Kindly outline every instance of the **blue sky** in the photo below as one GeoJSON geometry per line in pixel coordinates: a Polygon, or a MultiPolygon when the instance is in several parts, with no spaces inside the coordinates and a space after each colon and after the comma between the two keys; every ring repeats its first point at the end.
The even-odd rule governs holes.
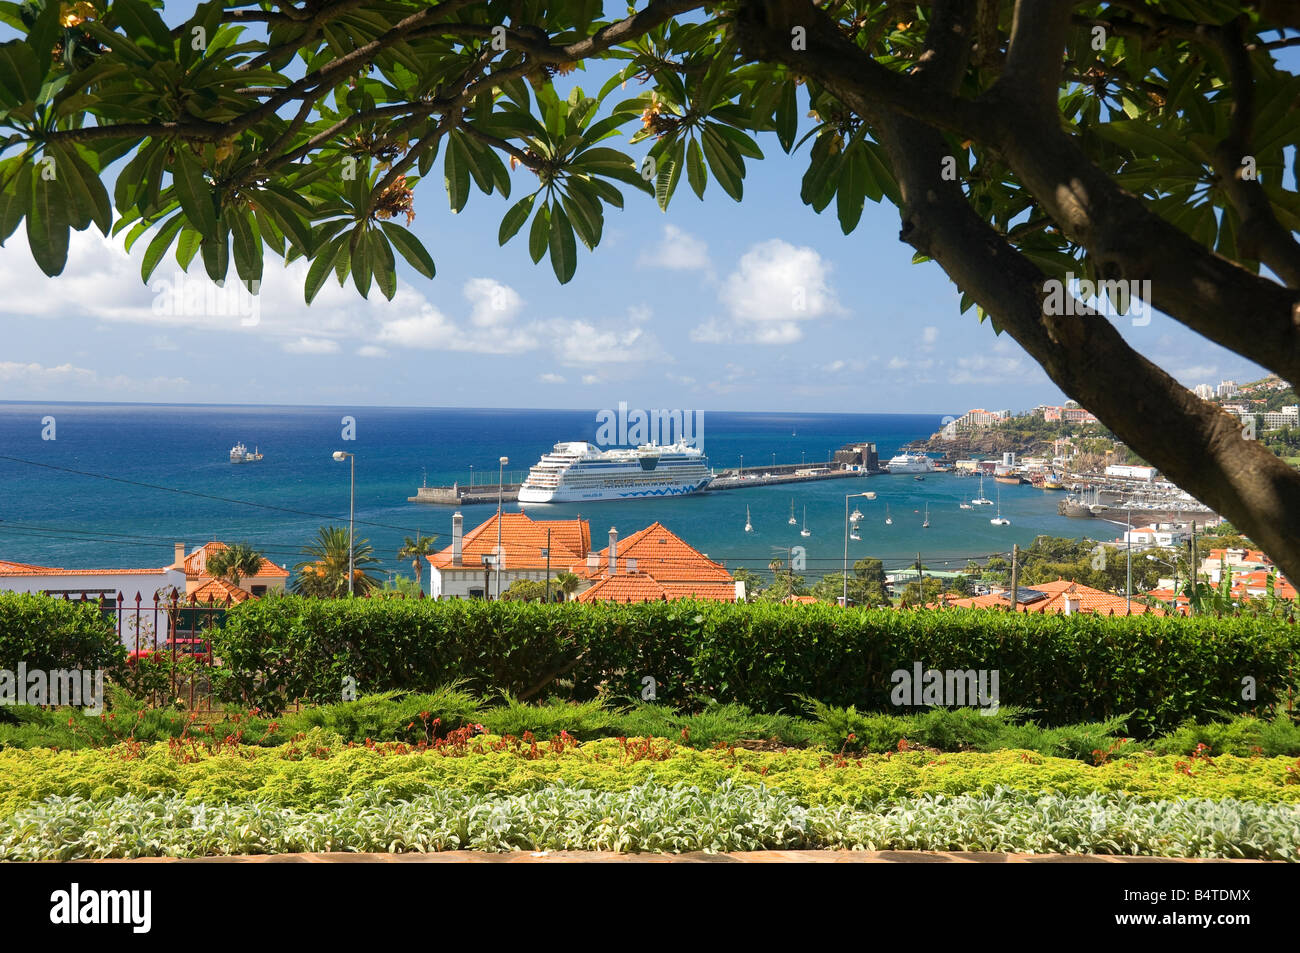
{"type": "MultiPolygon", "coordinates": [[[[868,204],[856,232],[843,236],[832,207],[819,216],[798,200],[807,149],[789,158],[769,135],[759,141],[768,159],[748,162],[744,203],[735,203],[713,182],[700,202],[683,181],[667,213],[625,187],[626,210],[607,209],[604,241],[593,253],[580,246],[577,276],[561,287],[546,260],[533,266],[523,233],[500,249],[497,227],[510,202],[475,191],[462,214],[451,214],[438,166],[416,189],[414,230],[432,252],[439,275],[429,281],[399,261],[399,292],[391,303],[373,289],[368,301],[330,281],[310,308],[301,301],[305,264],[283,267],[268,257],[256,324],[235,314],[158,314],[159,292],[178,269],[169,257],[146,288],[138,277],[142,240],[131,255],[93,229],[74,235],[68,267],[60,278],[46,279],[31,261],[21,227],[0,252],[0,400],[77,400],[223,403],[588,408],[628,405],[733,410],[960,413],[972,407],[1026,409],[1064,397],[1014,341],[958,310],[958,292],[936,264],[911,265],[911,248],[898,241],[899,216],[893,206],[868,204]],[[789,288],[807,287],[807,308],[791,311],[789,288]]],[[[1263,377],[1257,367],[1157,314],[1145,328],[1117,319],[1130,344],[1188,385],[1263,377]]],[[[515,199],[533,189],[530,171],[513,170],[515,199]]],[[[167,5],[167,22],[183,22],[193,5],[167,5]]],[[[594,94],[604,76],[578,73],[577,82],[594,94]]],[[[206,282],[197,260],[187,280],[206,282]]]]}

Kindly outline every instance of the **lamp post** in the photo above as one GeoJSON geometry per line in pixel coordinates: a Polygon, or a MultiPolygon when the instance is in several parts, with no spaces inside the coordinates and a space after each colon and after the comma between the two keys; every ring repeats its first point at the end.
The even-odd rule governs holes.
{"type": "Polygon", "coordinates": [[[1127,571],[1126,594],[1126,611],[1131,615],[1132,583],[1132,561],[1131,557],[1132,545],[1132,535],[1131,502],[1127,510],[1126,521],[1127,525],[1126,540],[1126,557],[1127,571]]]}
{"type": "Polygon", "coordinates": [[[848,566],[847,562],[849,531],[849,512],[848,510],[849,500],[856,497],[866,497],[867,493],[857,493],[845,495],[844,549],[842,606],[847,608],[847,572],[848,566]]]}
{"type": "Polygon", "coordinates": [[[348,552],[349,556],[348,573],[348,593],[351,597],[354,592],[354,514],[355,492],[355,454],[342,451],[334,451],[333,458],[337,463],[349,458],[351,467],[349,518],[349,541],[348,552]]]}
{"type": "Polygon", "coordinates": [[[497,545],[494,564],[497,600],[501,595],[500,565],[502,552],[502,525],[503,477],[504,466],[508,464],[508,457],[502,455],[499,460],[498,504],[497,523],[497,545]]]}
{"type": "Polygon", "coordinates": [[[1170,609],[1173,614],[1178,614],[1177,605],[1177,597],[1178,567],[1176,563],[1172,563],[1148,553],[1146,557],[1149,561],[1154,561],[1170,567],[1173,571],[1173,583],[1172,581],[1173,595],[1170,604],[1170,609]]]}

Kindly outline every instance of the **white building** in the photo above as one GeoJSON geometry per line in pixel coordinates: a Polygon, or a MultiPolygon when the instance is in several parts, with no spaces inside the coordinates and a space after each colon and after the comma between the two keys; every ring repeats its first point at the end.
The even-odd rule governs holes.
{"type": "Polygon", "coordinates": [[[1185,529],[1167,524],[1151,525],[1126,530],[1120,541],[1121,545],[1144,549],[1157,547],[1164,548],[1176,548],[1182,546],[1190,535],[1185,529]]]}
{"type": "Polygon", "coordinates": [[[1194,390],[1195,395],[1202,399],[1208,400],[1215,397],[1215,389],[1212,385],[1206,384],[1200,384],[1194,390]]]}
{"type": "Polygon", "coordinates": [[[1286,428],[1294,428],[1300,426],[1300,405],[1283,406],[1279,411],[1266,412],[1259,415],[1262,419],[1264,431],[1276,430],[1286,428]]]}
{"type": "Polygon", "coordinates": [[[1153,480],[1157,472],[1156,468],[1150,466],[1124,465],[1113,464],[1105,467],[1105,476],[1126,479],[1135,479],[1149,482],[1153,480]]]}
{"type": "Polygon", "coordinates": [[[1235,396],[1238,392],[1238,387],[1235,381],[1226,380],[1219,383],[1216,393],[1218,397],[1230,397],[1235,396]]]}
{"type": "Polygon", "coordinates": [[[155,593],[175,591],[184,594],[186,578],[184,570],[174,565],[152,569],[68,569],[33,565],[0,560],[0,591],[5,591],[92,600],[106,599],[115,602],[120,594],[127,605],[134,605],[136,594],[140,595],[143,604],[152,605],[155,593]]]}

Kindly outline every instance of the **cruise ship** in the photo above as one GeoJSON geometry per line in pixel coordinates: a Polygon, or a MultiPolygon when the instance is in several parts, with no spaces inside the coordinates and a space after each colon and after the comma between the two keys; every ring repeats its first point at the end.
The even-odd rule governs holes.
{"type": "Polygon", "coordinates": [[[533,466],[518,493],[519,503],[540,503],[635,499],[686,495],[704,490],[713,480],[714,474],[701,450],[682,443],[668,445],[644,444],[634,448],[601,449],[586,442],[559,442],[533,466]]]}
{"type": "Polygon", "coordinates": [[[910,454],[904,453],[891,458],[886,465],[886,469],[891,473],[919,474],[933,472],[933,461],[929,457],[922,454],[910,454]]]}

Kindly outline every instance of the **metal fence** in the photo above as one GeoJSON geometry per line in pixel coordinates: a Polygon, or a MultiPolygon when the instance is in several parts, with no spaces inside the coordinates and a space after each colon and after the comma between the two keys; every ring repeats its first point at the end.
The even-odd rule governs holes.
{"type": "MultiPolygon", "coordinates": [[[[126,687],[156,707],[181,701],[190,712],[213,712],[213,669],[221,663],[214,655],[209,632],[220,625],[233,602],[212,600],[207,602],[185,597],[174,591],[169,595],[156,593],[148,601],[138,591],[132,601],[119,592],[115,600],[102,596],[98,601],[100,609],[113,627],[119,641],[127,650],[126,687]]],[[[82,594],[80,602],[95,601],[82,594]]]]}

